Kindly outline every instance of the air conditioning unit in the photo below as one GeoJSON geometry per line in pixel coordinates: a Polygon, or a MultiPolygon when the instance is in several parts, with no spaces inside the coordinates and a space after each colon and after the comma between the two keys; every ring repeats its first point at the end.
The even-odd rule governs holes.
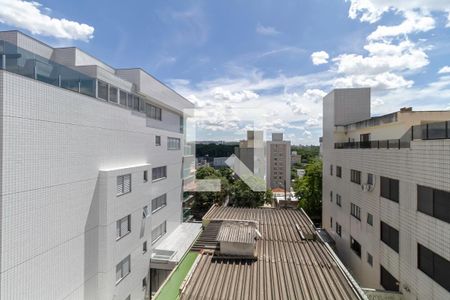
{"type": "Polygon", "coordinates": [[[368,192],[372,191],[374,187],[372,184],[362,184],[361,187],[363,191],[368,192]]]}

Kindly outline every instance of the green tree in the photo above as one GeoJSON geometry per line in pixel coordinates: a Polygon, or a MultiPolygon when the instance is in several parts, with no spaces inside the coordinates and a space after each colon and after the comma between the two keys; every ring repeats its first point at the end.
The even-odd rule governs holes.
{"type": "MultiPolygon", "coordinates": [[[[272,199],[272,194],[271,190],[269,190],[258,192],[253,191],[243,180],[239,178],[234,183],[231,189],[232,193],[232,197],[231,198],[233,206],[238,207],[250,207],[252,208],[261,206],[267,203],[271,203],[272,199]]],[[[260,180],[257,178],[253,177],[249,180],[260,180]]],[[[261,180],[261,184],[264,184],[263,180],[261,180]]]]}
{"type": "Polygon", "coordinates": [[[294,189],[296,196],[300,199],[299,203],[299,207],[303,208],[313,221],[320,223],[321,219],[322,209],[322,161],[318,159],[315,159],[308,164],[305,169],[305,174],[303,178],[295,180],[294,185],[294,189]]]}

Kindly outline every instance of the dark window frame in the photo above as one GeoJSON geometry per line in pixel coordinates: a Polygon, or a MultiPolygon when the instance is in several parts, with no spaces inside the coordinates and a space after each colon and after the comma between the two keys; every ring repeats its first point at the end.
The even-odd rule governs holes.
{"type": "Polygon", "coordinates": [[[384,243],[389,247],[398,253],[399,253],[399,231],[393,227],[386,223],[382,221],[380,221],[380,240],[384,243]]]}
{"type": "Polygon", "coordinates": [[[400,187],[399,180],[390,178],[388,177],[381,176],[380,179],[380,197],[399,203],[400,193],[400,187]]]}
{"type": "Polygon", "coordinates": [[[361,171],[355,170],[356,169],[351,169],[350,172],[351,173],[350,176],[350,181],[357,184],[361,184],[361,171]]]}
{"type": "Polygon", "coordinates": [[[417,210],[420,212],[450,224],[450,192],[432,188],[427,186],[417,185],[417,210]]]}
{"type": "Polygon", "coordinates": [[[361,258],[362,250],[361,244],[355,239],[351,236],[350,237],[350,247],[355,254],[358,255],[359,258],[361,258]]]}
{"type": "Polygon", "coordinates": [[[450,261],[437,254],[431,250],[417,242],[417,268],[446,290],[450,292],[450,261]]]}

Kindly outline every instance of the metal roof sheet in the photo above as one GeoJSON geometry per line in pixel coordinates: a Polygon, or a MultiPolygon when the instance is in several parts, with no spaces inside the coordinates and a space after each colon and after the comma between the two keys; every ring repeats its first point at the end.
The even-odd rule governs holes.
{"type": "MultiPolygon", "coordinates": [[[[297,228],[301,228],[308,234],[315,230],[306,214],[298,210],[276,209],[257,209],[218,207],[214,206],[203,218],[206,225],[207,238],[200,236],[199,240],[194,247],[199,250],[205,245],[210,245],[213,240],[217,241],[217,235],[221,220],[251,220],[258,221],[262,237],[256,240],[257,260],[252,260],[217,257],[210,251],[200,251],[200,258],[181,288],[180,299],[256,299],[260,300],[291,299],[367,299],[363,292],[346,271],[329,246],[323,243],[321,239],[313,240],[304,240],[297,228]],[[209,225],[212,229],[208,230],[209,225]]],[[[217,242],[213,245],[216,250],[220,247],[217,242]]]]}
{"type": "Polygon", "coordinates": [[[257,225],[255,222],[242,221],[238,221],[232,220],[234,221],[224,221],[220,227],[217,237],[217,241],[222,242],[244,243],[249,244],[255,244],[257,235],[256,233],[257,225]]]}

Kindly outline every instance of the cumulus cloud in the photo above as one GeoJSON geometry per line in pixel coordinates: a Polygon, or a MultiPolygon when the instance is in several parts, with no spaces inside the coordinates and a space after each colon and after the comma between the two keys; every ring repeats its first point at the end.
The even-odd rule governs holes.
{"type": "Polygon", "coordinates": [[[216,100],[220,100],[238,103],[255,99],[256,99],[260,96],[258,94],[254,92],[249,90],[245,90],[233,92],[222,87],[217,87],[212,90],[212,95],[216,100]]]}
{"type": "MultiPolygon", "coordinates": [[[[0,22],[23,29],[27,30],[34,34],[37,34],[59,38],[74,40],[80,40],[87,41],[93,37],[94,29],[93,27],[86,24],[82,24],[75,21],[64,19],[53,18],[45,14],[42,10],[42,5],[37,2],[32,2],[17,0],[0,0],[0,22]]],[[[45,12],[49,12],[49,10],[44,9],[45,12]]]]}
{"type": "Polygon", "coordinates": [[[427,15],[420,14],[414,11],[405,11],[404,14],[405,20],[401,24],[393,26],[387,26],[381,25],[377,27],[377,29],[368,36],[368,40],[377,40],[389,37],[394,37],[407,34],[421,32],[425,32],[430,30],[435,27],[435,21],[431,16],[427,15]]]}
{"type": "Polygon", "coordinates": [[[450,66],[445,66],[441,68],[438,72],[438,74],[445,74],[450,73],[450,66]]]}
{"type": "Polygon", "coordinates": [[[324,64],[328,63],[329,55],[327,52],[323,51],[317,51],[319,52],[314,52],[311,54],[311,58],[314,65],[317,65],[324,64]]]}
{"type": "Polygon", "coordinates": [[[257,24],[256,31],[258,34],[271,36],[276,35],[278,35],[280,32],[278,30],[271,26],[265,26],[261,24],[257,24]]]}

